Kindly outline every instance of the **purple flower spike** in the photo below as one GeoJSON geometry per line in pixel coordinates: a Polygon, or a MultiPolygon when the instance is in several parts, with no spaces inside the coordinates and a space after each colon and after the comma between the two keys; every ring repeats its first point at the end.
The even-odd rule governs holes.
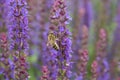
{"type": "Polygon", "coordinates": [[[91,0],[81,0],[80,2],[80,6],[81,10],[80,8],[80,14],[82,21],[82,25],[86,25],[88,28],[92,25],[93,19],[93,5],[91,0]]]}
{"type": "Polygon", "coordinates": [[[28,54],[29,45],[28,44],[29,37],[28,33],[29,33],[28,21],[28,17],[27,4],[26,0],[9,0],[8,3],[9,7],[8,5],[9,8],[8,17],[9,22],[8,20],[8,25],[7,25],[10,42],[10,50],[14,52],[12,53],[13,63],[15,65],[10,68],[13,69],[14,69],[14,73],[13,73],[15,77],[15,80],[27,80],[29,77],[27,70],[28,68],[28,64],[26,60],[26,58],[28,54]]]}
{"type": "MultiPolygon", "coordinates": [[[[63,0],[55,0],[54,3],[53,7],[51,11],[51,15],[50,17],[52,25],[55,28],[53,29],[54,28],[50,29],[55,33],[55,36],[56,34],[58,38],[57,45],[59,46],[59,50],[57,52],[56,50],[57,54],[53,61],[54,63],[55,61],[54,65],[56,66],[57,76],[55,80],[69,80],[71,76],[71,70],[70,72],[71,66],[71,56],[72,58],[71,53],[72,53],[71,46],[72,43],[70,38],[69,35],[70,37],[70,33],[66,26],[66,23],[68,23],[68,19],[69,21],[70,17],[69,18],[66,12],[66,8],[65,1],[63,0]]],[[[55,53],[55,52],[51,52],[54,53],[55,53]]]]}
{"type": "Polygon", "coordinates": [[[0,55],[0,74],[3,74],[5,79],[7,80],[14,79],[14,65],[11,63],[13,63],[11,59],[8,57],[10,57],[10,53],[8,49],[8,46],[7,37],[5,33],[1,33],[0,36],[0,49],[2,49],[2,53],[0,55]]]}
{"type": "Polygon", "coordinates": [[[42,75],[40,79],[41,80],[51,80],[49,76],[49,71],[47,67],[48,66],[43,66],[42,71],[42,75]]]}
{"type": "Polygon", "coordinates": [[[99,66],[98,67],[98,62],[95,60],[94,60],[91,66],[92,70],[91,68],[92,75],[92,79],[95,80],[93,79],[97,80],[98,76],[98,72],[99,74],[98,70],[99,66]]]}
{"type": "Polygon", "coordinates": [[[97,44],[97,51],[96,49],[97,52],[96,59],[98,63],[99,68],[98,66],[99,69],[98,74],[99,72],[98,79],[98,80],[102,80],[100,79],[105,80],[109,80],[110,78],[110,71],[109,73],[110,69],[106,56],[107,54],[106,47],[107,49],[107,33],[105,29],[103,28],[101,28],[99,32],[99,38],[97,44]]]}
{"type": "Polygon", "coordinates": [[[1,32],[4,28],[5,30],[6,24],[6,9],[7,11],[6,6],[6,0],[0,0],[0,30],[1,32]],[[1,28],[2,28],[2,29],[1,30],[1,28]]]}
{"type": "Polygon", "coordinates": [[[87,26],[83,25],[82,29],[81,42],[81,49],[79,49],[78,54],[77,58],[78,56],[78,62],[76,66],[77,66],[78,70],[77,71],[78,75],[76,75],[83,78],[81,79],[85,79],[87,72],[87,65],[89,58],[88,53],[89,55],[88,50],[88,30],[87,26]]]}
{"type": "Polygon", "coordinates": [[[27,6],[27,4],[25,0],[10,0],[9,5],[9,9],[8,20],[9,18],[8,28],[10,43],[10,49],[13,50],[24,51],[24,53],[27,53],[28,49],[29,49],[28,42],[27,42],[29,38],[28,31],[29,31],[28,24],[28,20],[27,15],[28,17],[28,12],[26,8],[27,6]]]}

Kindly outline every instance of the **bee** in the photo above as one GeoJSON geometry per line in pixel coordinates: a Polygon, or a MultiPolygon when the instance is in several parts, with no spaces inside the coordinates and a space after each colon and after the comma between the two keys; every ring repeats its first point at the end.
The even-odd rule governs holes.
{"type": "Polygon", "coordinates": [[[47,47],[48,46],[50,46],[56,50],[59,50],[59,47],[57,43],[58,38],[57,37],[53,32],[49,32],[48,37],[47,47]]]}

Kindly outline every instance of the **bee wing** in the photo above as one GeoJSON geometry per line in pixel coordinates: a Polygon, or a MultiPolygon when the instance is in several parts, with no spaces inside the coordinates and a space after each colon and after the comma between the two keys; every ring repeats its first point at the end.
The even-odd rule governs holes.
{"type": "Polygon", "coordinates": [[[59,49],[59,47],[57,43],[55,41],[56,48],[59,49]]]}

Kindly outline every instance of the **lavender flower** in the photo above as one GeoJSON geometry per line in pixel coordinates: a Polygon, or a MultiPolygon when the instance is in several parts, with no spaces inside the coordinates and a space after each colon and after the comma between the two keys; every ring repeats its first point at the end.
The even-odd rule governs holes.
{"type": "MultiPolygon", "coordinates": [[[[78,55],[79,54],[77,54],[79,50],[82,46],[81,45],[81,41],[82,37],[81,39],[82,33],[82,29],[80,29],[84,26],[81,26],[81,21],[84,14],[84,9],[82,8],[79,10],[75,9],[78,11],[76,13],[78,14],[75,14],[76,18],[75,16],[75,20],[72,20],[76,23],[74,23],[73,34],[73,39],[72,44],[73,42],[72,48],[74,53],[73,57],[75,58],[73,58],[75,62],[79,60],[78,55]]],[[[79,0],[75,0],[77,1],[78,1],[79,0]]],[[[77,3],[78,3],[79,2],[77,2],[77,3]]],[[[76,65],[75,66],[76,68],[76,65]]],[[[78,70],[77,69],[77,71],[78,71],[78,70]]]]}
{"type": "MultiPolygon", "coordinates": [[[[58,74],[58,68],[59,70],[58,65],[58,58],[57,60],[58,54],[57,55],[58,52],[53,48],[48,46],[48,49],[49,51],[47,55],[48,58],[47,59],[48,67],[49,65],[50,75],[51,79],[56,80],[57,80],[58,74]]],[[[57,9],[58,5],[56,0],[55,0],[51,10],[50,12],[51,12],[50,16],[50,20],[51,22],[50,27],[49,27],[51,31],[53,31],[56,36],[56,32],[53,30],[57,29],[55,27],[58,23],[57,19],[59,18],[56,16],[58,12],[57,11],[58,7],[57,9]],[[56,23],[56,24],[55,25],[55,23],[56,23]]]]}
{"type": "Polygon", "coordinates": [[[10,0],[9,5],[10,10],[8,16],[9,21],[8,28],[9,33],[10,37],[9,35],[10,43],[10,49],[13,50],[24,51],[24,53],[27,53],[29,47],[28,46],[28,42],[27,42],[29,37],[28,34],[28,29],[29,31],[28,24],[28,19],[27,17],[28,13],[26,8],[27,6],[27,4],[25,0],[10,0]]]}
{"type": "Polygon", "coordinates": [[[92,25],[93,19],[93,12],[91,0],[82,0],[81,2],[82,4],[81,5],[84,10],[83,19],[82,17],[83,20],[82,25],[86,25],[88,28],[92,25]]]}
{"type": "Polygon", "coordinates": [[[53,5],[54,0],[49,1],[51,0],[49,0],[45,0],[47,1],[47,5],[48,9],[51,9],[52,3],[53,5]]]}
{"type": "Polygon", "coordinates": [[[40,60],[40,57],[41,56],[43,57],[42,58],[42,62],[45,66],[47,64],[46,57],[48,53],[47,51],[47,47],[46,42],[47,44],[47,39],[48,27],[49,29],[48,24],[48,20],[47,16],[48,18],[47,7],[47,1],[43,0],[41,0],[40,2],[39,0],[39,5],[41,5],[41,9],[40,7],[39,10],[40,8],[39,13],[36,15],[39,16],[40,27],[39,25],[40,29],[40,33],[41,32],[39,36],[40,40],[40,43],[39,47],[41,50],[41,55],[40,56],[39,57],[40,60]],[[39,14],[40,12],[40,15],[37,15],[39,14]]]}
{"type": "Polygon", "coordinates": [[[82,79],[85,79],[87,72],[87,65],[89,57],[88,56],[88,50],[86,49],[81,49],[80,51],[79,49],[80,59],[80,63],[78,63],[79,75],[80,77],[81,75],[82,79]]]}
{"type": "Polygon", "coordinates": [[[82,32],[81,39],[81,49],[79,49],[78,54],[78,63],[77,64],[78,72],[77,72],[79,77],[82,77],[80,78],[85,79],[87,72],[87,65],[89,57],[88,54],[88,29],[85,25],[83,26],[81,32],[82,30],[81,34],[82,32]]]}
{"type": "Polygon", "coordinates": [[[62,62],[58,64],[59,66],[59,75],[58,80],[59,78],[65,80],[63,79],[68,80],[69,80],[70,76],[71,61],[71,51],[72,53],[71,46],[71,40],[69,36],[70,34],[69,30],[66,28],[66,24],[67,20],[69,20],[70,19],[68,15],[66,14],[65,7],[66,7],[65,4],[64,0],[63,1],[59,0],[55,0],[58,1],[55,3],[59,5],[58,8],[58,18],[59,16],[58,23],[59,21],[57,30],[58,34],[57,32],[59,40],[60,41],[58,41],[60,49],[58,52],[58,58],[59,62],[62,62]]]}
{"type": "Polygon", "coordinates": [[[5,33],[1,33],[0,36],[0,44],[1,42],[0,47],[2,49],[2,53],[0,55],[0,65],[1,63],[0,69],[1,67],[0,74],[2,72],[3,75],[5,79],[6,80],[14,79],[14,73],[13,75],[14,71],[14,67],[13,63],[9,57],[10,57],[10,54],[8,50],[8,46],[7,37],[5,33]]]}
{"type": "Polygon", "coordinates": [[[50,15],[52,25],[50,25],[54,27],[51,29],[55,34],[56,35],[58,36],[58,41],[57,43],[59,47],[59,49],[60,50],[56,51],[53,49],[50,50],[53,56],[51,57],[54,57],[50,60],[55,63],[52,64],[54,65],[57,72],[57,74],[56,72],[57,78],[53,80],[69,80],[71,71],[70,72],[71,64],[71,51],[72,53],[71,46],[71,40],[69,36],[70,34],[69,30],[66,28],[66,24],[69,19],[69,17],[66,13],[65,8],[66,7],[65,4],[64,0],[55,0],[53,7],[51,11],[51,17],[50,15]],[[56,26],[58,27],[55,27],[56,26]]]}
{"type": "MultiPolygon", "coordinates": [[[[102,59],[106,57],[106,53],[107,41],[107,35],[105,29],[101,28],[103,29],[100,29],[99,35],[99,39],[97,43],[97,57],[98,57],[102,58],[102,59]]],[[[98,59],[99,59],[100,58],[98,58],[98,59]]]]}
{"type": "Polygon", "coordinates": [[[6,19],[6,9],[7,11],[6,6],[6,0],[0,0],[0,28],[3,28],[1,29],[0,30],[1,31],[2,29],[3,31],[6,25],[5,21],[6,19]]]}
{"type": "Polygon", "coordinates": [[[29,78],[27,71],[28,67],[28,63],[26,61],[27,53],[29,48],[28,43],[29,36],[28,33],[29,30],[28,25],[28,13],[26,7],[27,7],[27,3],[26,0],[11,0],[8,2],[9,8],[9,12],[8,17],[9,21],[8,26],[8,30],[10,37],[9,35],[10,43],[10,48],[14,53],[12,55],[15,68],[14,75],[15,75],[15,79],[18,80],[25,80],[29,78]]]}
{"type": "MultiPolygon", "coordinates": [[[[32,37],[31,41],[31,45],[30,46],[32,52],[34,48],[34,52],[35,51],[34,53],[37,53],[37,56],[38,54],[36,61],[37,59],[36,64],[36,66],[34,66],[41,70],[40,66],[39,68],[40,64],[41,64],[49,67],[47,68],[50,69],[50,66],[48,66],[50,59],[47,57],[51,57],[49,55],[49,51],[48,53],[46,42],[47,44],[47,38],[49,26],[48,19],[49,18],[48,15],[48,10],[49,12],[48,6],[49,6],[50,9],[50,5],[48,5],[48,1],[49,2],[53,2],[52,1],[44,0],[34,0],[36,1],[32,1],[30,5],[32,9],[31,10],[30,12],[32,16],[30,16],[31,19],[30,26],[32,30],[30,33],[31,37],[32,37]]],[[[43,76],[42,80],[44,79],[44,74],[43,74],[42,78],[43,76]]],[[[51,69],[53,67],[52,65],[51,69]]],[[[38,74],[37,76],[39,76],[38,74]]]]}
{"type": "MultiPolygon", "coordinates": [[[[118,48],[120,45],[119,46],[120,40],[120,36],[117,36],[120,34],[119,29],[120,31],[120,4],[119,6],[120,1],[117,1],[117,9],[116,13],[117,11],[115,18],[116,27],[114,31],[113,40],[112,46],[110,51],[111,51],[109,55],[110,59],[113,59],[113,56],[117,53],[119,52],[119,48],[118,48]],[[118,46],[118,47],[117,48],[117,46],[118,46]],[[114,53],[114,54],[113,55],[113,53],[114,53]]],[[[114,73],[113,72],[113,74],[114,74],[114,73]]]]}
{"type": "Polygon", "coordinates": [[[47,67],[48,66],[43,66],[42,71],[42,75],[40,79],[43,80],[51,80],[49,76],[49,71],[47,67]]]}
{"type": "Polygon", "coordinates": [[[109,66],[108,62],[106,58],[107,54],[106,50],[107,46],[107,34],[105,30],[106,29],[101,28],[99,34],[99,39],[97,43],[97,55],[96,60],[98,61],[99,67],[99,71],[98,80],[102,80],[101,79],[105,80],[109,80],[110,76],[109,71],[109,66]]]}
{"type": "Polygon", "coordinates": [[[83,25],[82,27],[82,31],[80,32],[82,32],[81,39],[81,44],[82,48],[81,46],[82,49],[87,49],[88,47],[88,32],[89,34],[87,26],[83,25]]]}
{"type": "Polygon", "coordinates": [[[24,54],[22,54],[19,58],[19,52],[16,51],[15,55],[14,53],[13,56],[13,60],[15,68],[14,75],[15,75],[15,79],[20,80],[28,80],[29,76],[30,77],[27,71],[28,69],[28,63],[26,61],[26,57],[28,57],[24,54]]]}
{"type": "Polygon", "coordinates": [[[35,0],[37,1],[32,1],[30,5],[32,9],[31,8],[30,15],[33,15],[31,16],[30,17],[31,20],[30,24],[31,22],[30,26],[32,30],[30,33],[31,37],[32,37],[31,42],[30,49],[31,47],[31,52],[33,52],[33,46],[34,48],[34,49],[38,54],[37,53],[38,57],[38,63],[41,63],[45,65],[47,64],[46,59],[47,54],[46,56],[47,52],[48,54],[47,50],[48,52],[46,44],[47,43],[48,27],[49,29],[48,25],[49,27],[48,18],[48,11],[47,13],[48,9],[47,0],[35,0]]]}
{"type": "Polygon", "coordinates": [[[99,66],[98,67],[98,62],[95,60],[94,60],[91,66],[92,70],[91,68],[92,75],[92,79],[94,80],[97,80],[98,76],[98,72],[99,74],[98,70],[99,66]]]}
{"type": "Polygon", "coordinates": [[[120,30],[120,5],[119,4],[120,4],[120,1],[118,0],[118,1],[116,1],[117,2],[116,5],[117,5],[117,9],[116,8],[115,23],[116,23],[116,26],[114,32],[113,32],[114,34],[113,34],[113,42],[112,42],[112,47],[110,48],[111,49],[108,57],[109,57],[109,59],[111,61],[112,64],[111,65],[110,73],[111,73],[111,79],[114,79],[115,78],[116,72],[115,71],[116,68],[115,68],[115,65],[114,64],[116,64],[116,61],[114,61],[115,58],[119,58],[119,57],[117,57],[119,54],[118,54],[120,52],[119,46],[120,46],[120,36],[119,36],[120,35],[120,31],[119,30],[120,30]],[[114,54],[113,54],[114,53],[114,54]],[[116,57],[115,57],[116,56],[116,57]]]}

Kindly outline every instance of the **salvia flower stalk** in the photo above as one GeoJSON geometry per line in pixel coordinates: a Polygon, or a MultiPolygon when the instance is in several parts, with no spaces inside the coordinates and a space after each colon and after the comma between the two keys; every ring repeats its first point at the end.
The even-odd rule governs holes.
{"type": "Polygon", "coordinates": [[[27,71],[29,66],[28,67],[28,62],[26,61],[26,57],[28,57],[24,54],[21,54],[21,56],[19,56],[20,53],[16,51],[13,55],[13,60],[15,68],[14,72],[15,78],[17,80],[28,80],[29,76],[30,77],[27,71]]]}
{"type": "Polygon", "coordinates": [[[40,24],[38,18],[39,20],[39,16],[36,16],[37,12],[39,12],[38,8],[39,8],[38,4],[40,3],[36,1],[38,0],[27,0],[28,4],[28,12],[29,16],[28,17],[29,21],[30,33],[29,33],[31,38],[33,39],[30,39],[30,43],[29,41],[30,45],[28,46],[30,46],[29,50],[30,50],[29,54],[31,55],[35,52],[33,51],[36,51],[36,54],[40,53],[39,46],[40,40],[39,39],[40,27],[39,26],[40,24]]]}
{"type": "MultiPolygon", "coordinates": [[[[81,24],[82,18],[84,14],[84,9],[82,8],[81,7],[78,11],[76,8],[77,12],[74,12],[78,14],[75,14],[75,18],[74,23],[75,21],[74,25],[73,34],[73,39],[72,43],[73,43],[72,47],[74,54],[73,58],[74,57],[75,57],[75,61],[78,61],[78,54],[77,54],[79,49],[81,48],[80,42],[81,42],[82,29],[80,28],[82,27],[81,24]]],[[[77,1],[79,0],[75,0],[77,1]]]]}
{"type": "Polygon", "coordinates": [[[8,45],[7,36],[5,33],[1,33],[0,36],[0,48],[2,49],[2,53],[0,55],[0,69],[1,67],[0,73],[3,74],[5,80],[9,80],[14,79],[14,73],[13,75],[14,70],[14,66],[12,60],[10,58],[10,53],[8,49],[8,45]]]}
{"type": "Polygon", "coordinates": [[[81,42],[81,49],[78,51],[79,61],[77,64],[77,66],[79,71],[78,74],[80,78],[80,75],[82,79],[85,79],[87,72],[87,65],[89,57],[88,54],[88,30],[87,26],[84,25],[82,28],[81,42]]]}
{"type": "MultiPolygon", "coordinates": [[[[114,57],[113,56],[117,55],[115,54],[119,52],[119,48],[118,48],[120,45],[119,46],[120,40],[120,35],[119,37],[120,31],[119,33],[120,27],[120,5],[118,5],[117,6],[117,10],[116,13],[117,11],[115,18],[116,27],[114,31],[113,40],[113,41],[110,54],[110,57],[111,61],[114,57]],[[117,48],[117,46],[118,46],[118,47],[117,48]],[[114,53],[114,54],[113,55],[113,53],[114,53]]],[[[120,3],[120,1],[117,1],[117,5],[118,4],[120,3]]]]}
{"type": "Polygon", "coordinates": [[[84,9],[84,13],[82,19],[82,25],[86,25],[88,28],[92,25],[93,19],[93,5],[91,1],[92,0],[81,0],[80,3],[81,7],[84,9]]]}
{"type": "MultiPolygon", "coordinates": [[[[57,52],[55,49],[55,48],[49,46],[51,45],[48,45],[47,43],[48,54],[46,55],[47,59],[48,60],[46,60],[48,64],[48,68],[50,71],[50,76],[52,80],[57,80],[58,72],[58,65],[57,52]]],[[[56,1],[54,1],[53,5],[50,11],[50,25],[49,30],[51,31],[48,31],[53,33],[52,38],[53,36],[55,40],[53,41],[51,40],[50,43],[51,43],[51,41],[54,43],[56,42],[53,42],[56,40],[55,35],[56,37],[56,32],[53,30],[55,30],[55,26],[58,25],[55,23],[58,23],[57,20],[58,19],[56,15],[57,8],[56,4],[57,6],[56,1]]],[[[51,35],[50,37],[49,34],[48,32],[48,39],[49,37],[51,38],[51,35]]],[[[53,44],[51,46],[56,45],[54,44],[53,44]]],[[[48,40],[46,41],[49,42],[48,40]]]]}
{"type": "Polygon", "coordinates": [[[48,13],[47,13],[47,9],[49,9],[47,8],[47,0],[41,0],[41,1],[39,1],[39,4],[41,7],[39,8],[39,12],[37,13],[36,18],[39,15],[39,23],[40,23],[40,26],[39,27],[40,27],[40,35],[39,35],[39,38],[40,38],[40,45],[39,45],[40,47],[39,48],[41,49],[41,54],[39,57],[40,58],[40,56],[42,56],[42,63],[43,63],[43,65],[46,65],[47,64],[47,61],[46,61],[46,56],[48,52],[47,52],[47,46],[46,43],[47,43],[47,33],[48,33],[48,28],[50,27],[48,26],[48,13]],[[39,14],[40,14],[40,15],[39,14]]]}
{"type": "MultiPolygon", "coordinates": [[[[56,42],[59,48],[58,49],[57,51],[56,49],[57,54],[53,56],[57,56],[55,58],[56,61],[57,59],[57,63],[55,63],[57,67],[57,78],[54,80],[69,80],[71,75],[70,76],[71,70],[70,72],[71,64],[71,51],[72,53],[71,46],[71,40],[69,36],[70,36],[70,33],[66,26],[66,24],[67,24],[70,17],[67,15],[65,8],[66,8],[65,3],[65,1],[63,0],[55,0],[52,11],[53,11],[50,17],[52,19],[51,21],[53,25],[51,26],[55,26],[53,31],[54,33],[57,37],[58,38],[56,42]]],[[[53,53],[55,53],[54,51],[53,53]]]]}
{"type": "Polygon", "coordinates": [[[0,0],[0,32],[5,32],[6,30],[6,21],[7,9],[6,2],[8,1],[4,0],[0,0]]]}
{"type": "Polygon", "coordinates": [[[93,80],[97,80],[98,76],[98,72],[99,74],[98,69],[99,69],[98,62],[95,60],[94,60],[91,66],[92,78],[93,80]]]}
{"type": "Polygon", "coordinates": [[[14,72],[15,78],[17,80],[25,80],[29,78],[27,70],[28,68],[28,63],[26,62],[26,58],[28,54],[29,45],[28,44],[29,34],[28,36],[29,31],[28,24],[28,17],[27,4],[26,0],[10,0],[8,3],[9,7],[8,20],[9,18],[8,25],[8,31],[10,42],[10,50],[14,52],[13,53],[12,55],[15,68],[14,72]]]}
{"type": "Polygon", "coordinates": [[[97,53],[96,60],[97,60],[99,67],[99,71],[98,80],[104,79],[102,80],[106,79],[104,80],[109,80],[109,76],[110,78],[109,73],[109,65],[106,57],[107,55],[107,50],[106,52],[107,44],[107,33],[105,29],[103,28],[101,28],[99,32],[99,39],[97,43],[97,51],[96,49],[97,53]]]}
{"type": "Polygon", "coordinates": [[[59,11],[58,16],[59,16],[58,23],[59,21],[57,29],[58,34],[57,32],[58,38],[58,43],[60,51],[59,49],[58,54],[58,60],[59,70],[58,79],[63,80],[68,80],[70,79],[71,71],[70,72],[71,64],[71,51],[72,53],[71,46],[72,43],[70,37],[70,33],[66,26],[66,23],[67,25],[69,19],[70,19],[69,15],[67,15],[66,11],[65,7],[66,9],[65,1],[63,0],[57,0],[57,3],[55,3],[59,5],[58,8],[59,11]]]}
{"type": "Polygon", "coordinates": [[[28,30],[29,30],[28,25],[28,19],[27,15],[28,17],[28,12],[26,6],[27,8],[27,4],[25,0],[10,0],[9,5],[9,11],[10,9],[8,16],[9,21],[8,26],[9,35],[10,35],[9,37],[11,45],[10,43],[10,48],[11,50],[24,51],[22,52],[27,53],[29,47],[28,44],[28,37],[29,39],[28,30]]]}
{"type": "MultiPolygon", "coordinates": [[[[120,35],[120,31],[119,30],[120,30],[120,5],[119,4],[120,4],[120,1],[119,0],[117,1],[117,10],[116,11],[117,12],[115,18],[116,27],[114,31],[114,35],[113,35],[113,43],[112,43],[112,46],[110,51],[110,56],[109,56],[112,64],[111,64],[111,71],[110,72],[111,72],[111,79],[114,79],[115,78],[116,72],[115,71],[116,68],[115,67],[116,62],[119,64],[120,64],[120,60],[119,61],[115,61],[116,58],[120,58],[118,57],[119,56],[119,52],[120,52],[119,46],[120,46],[120,36],[119,36],[120,35]],[[115,63],[113,66],[113,62],[115,63]],[[115,53],[113,54],[113,53],[115,53]]],[[[120,70],[118,69],[118,72],[120,73],[120,70]]],[[[120,67],[117,67],[120,68],[120,67]]],[[[119,66],[119,65],[118,66],[119,66]]]]}
{"type": "Polygon", "coordinates": [[[42,69],[42,75],[40,79],[41,80],[51,80],[49,76],[49,72],[50,73],[47,67],[48,66],[43,66],[42,69]]]}

